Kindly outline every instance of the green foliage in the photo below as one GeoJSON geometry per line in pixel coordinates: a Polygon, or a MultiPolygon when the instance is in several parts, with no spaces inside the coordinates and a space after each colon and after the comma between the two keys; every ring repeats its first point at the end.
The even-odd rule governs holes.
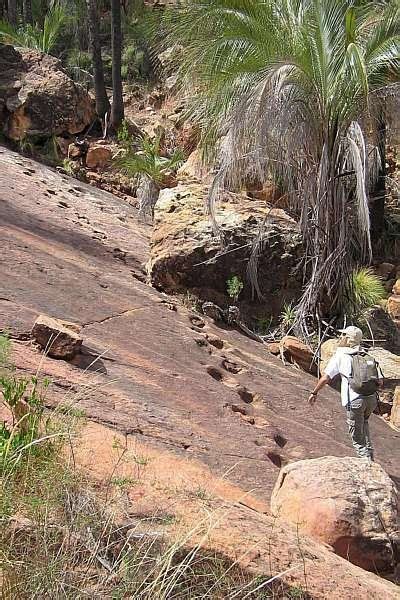
{"type": "Polygon", "coordinates": [[[191,118],[201,127],[204,153],[220,167],[210,191],[208,204],[211,211],[227,189],[241,189],[250,173],[256,173],[262,184],[270,178],[281,183],[291,209],[299,215],[304,242],[309,260],[305,261],[306,284],[297,309],[303,324],[308,317],[314,319],[322,305],[335,312],[343,295],[343,287],[355,264],[362,263],[370,258],[371,248],[368,202],[368,184],[373,185],[378,169],[370,168],[370,161],[365,161],[366,141],[360,123],[377,99],[374,90],[380,90],[396,79],[399,63],[400,5],[395,1],[356,4],[335,0],[268,0],[261,2],[246,0],[193,0],[171,8],[165,22],[170,31],[162,45],[165,49],[177,43],[185,47],[180,72],[183,91],[192,96],[191,118]],[[222,134],[228,142],[220,144],[222,134]]]}
{"type": "Polygon", "coordinates": [[[282,329],[286,332],[294,325],[296,317],[296,309],[292,303],[285,303],[282,310],[280,317],[280,322],[282,329]]]}
{"type": "Polygon", "coordinates": [[[165,177],[169,172],[177,170],[184,161],[184,153],[179,149],[175,149],[171,156],[168,157],[161,154],[161,137],[157,136],[153,141],[148,137],[143,138],[141,142],[141,149],[137,152],[128,151],[125,155],[116,159],[115,164],[122,172],[128,176],[133,177],[137,175],[145,175],[157,184],[162,184],[165,177]]]}
{"type": "Polygon", "coordinates": [[[344,308],[344,312],[354,318],[361,316],[365,311],[377,304],[386,297],[386,292],[381,280],[373,271],[371,268],[360,268],[352,273],[347,295],[347,301],[344,308]]]}
{"type": "Polygon", "coordinates": [[[122,68],[121,70],[122,78],[129,83],[134,81],[147,75],[150,69],[148,57],[144,49],[140,48],[137,43],[129,43],[124,46],[122,57],[122,68]]]}
{"type": "Polygon", "coordinates": [[[0,335],[0,372],[1,374],[1,369],[6,368],[10,366],[11,348],[11,343],[7,335],[2,334],[4,335],[0,335]]]}
{"type": "Polygon", "coordinates": [[[230,298],[235,302],[237,302],[238,298],[244,287],[244,284],[242,280],[239,276],[235,275],[228,279],[226,283],[227,285],[227,292],[230,298]]]}
{"type": "Polygon", "coordinates": [[[86,85],[90,85],[93,79],[92,72],[92,60],[89,52],[77,48],[73,48],[68,53],[66,61],[66,67],[69,73],[74,80],[86,85]]]}
{"type": "Polygon", "coordinates": [[[53,50],[68,19],[68,15],[66,10],[62,3],[58,2],[53,2],[44,19],[43,26],[36,25],[26,25],[16,29],[12,25],[5,21],[0,21],[0,41],[13,44],[13,45],[35,49],[41,52],[49,53],[53,50]]]}
{"type": "Polygon", "coordinates": [[[5,404],[12,414],[12,424],[2,423],[0,427],[0,470],[4,473],[15,468],[23,458],[42,451],[48,445],[41,446],[40,432],[44,408],[43,401],[45,391],[48,386],[48,382],[39,383],[36,377],[25,378],[14,374],[3,374],[0,378],[0,389],[5,404]]]}
{"type": "Polygon", "coordinates": [[[128,120],[124,119],[121,124],[117,132],[117,140],[119,145],[127,152],[132,151],[134,144],[134,137],[130,134],[128,120]]]}
{"type": "Polygon", "coordinates": [[[46,139],[39,152],[42,158],[54,164],[58,164],[60,160],[59,151],[56,137],[57,136],[53,135],[46,139]]]}
{"type": "Polygon", "coordinates": [[[271,328],[273,320],[273,316],[268,316],[264,317],[259,317],[256,321],[255,332],[259,335],[266,335],[269,331],[271,328]]]}
{"type": "Polygon", "coordinates": [[[35,147],[35,146],[32,140],[27,136],[26,136],[19,140],[19,146],[21,153],[31,155],[33,155],[35,147]]]}
{"type": "Polygon", "coordinates": [[[76,166],[74,161],[72,159],[66,158],[62,160],[62,167],[66,174],[72,176],[75,174],[75,170],[76,166]]]}

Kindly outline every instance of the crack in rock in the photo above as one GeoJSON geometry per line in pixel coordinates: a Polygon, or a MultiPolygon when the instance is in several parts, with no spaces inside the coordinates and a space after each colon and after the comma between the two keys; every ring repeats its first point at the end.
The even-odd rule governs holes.
{"type": "Polygon", "coordinates": [[[102,324],[109,321],[110,320],[121,317],[127,314],[136,312],[137,311],[146,309],[149,307],[138,307],[136,308],[128,309],[119,313],[118,313],[111,315],[99,320],[94,320],[83,324],[82,328],[88,327],[88,326],[96,324],[102,324]]]}

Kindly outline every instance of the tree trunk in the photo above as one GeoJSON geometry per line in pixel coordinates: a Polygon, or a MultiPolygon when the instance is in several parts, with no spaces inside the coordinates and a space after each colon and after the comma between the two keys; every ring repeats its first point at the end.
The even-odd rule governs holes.
{"type": "Polygon", "coordinates": [[[32,24],[33,20],[32,17],[32,0],[23,0],[23,21],[25,25],[28,24],[32,24]]]}
{"type": "Polygon", "coordinates": [[[111,13],[112,19],[111,23],[112,45],[112,70],[113,92],[113,100],[111,112],[111,119],[110,123],[113,130],[117,131],[124,117],[124,111],[122,87],[121,66],[122,39],[121,22],[121,7],[120,0],[111,0],[111,13]]]}
{"type": "Polygon", "coordinates": [[[374,243],[379,245],[384,230],[385,214],[386,178],[385,180],[386,170],[386,125],[382,108],[377,116],[377,142],[381,165],[379,172],[379,176],[374,187],[370,192],[370,201],[369,205],[371,225],[371,236],[374,243]]]}
{"type": "Polygon", "coordinates": [[[18,24],[17,11],[17,1],[15,0],[8,0],[8,21],[9,21],[11,25],[15,26],[18,24]]]}
{"type": "Polygon", "coordinates": [[[87,0],[88,19],[90,42],[92,57],[96,105],[96,111],[98,116],[103,119],[110,108],[110,106],[105,87],[103,65],[101,51],[100,37],[98,15],[96,4],[96,0],[87,0]]]}
{"type": "Polygon", "coordinates": [[[136,194],[139,204],[139,217],[145,220],[147,220],[148,215],[153,220],[155,206],[159,196],[160,188],[152,178],[146,174],[142,174],[139,179],[139,183],[136,194]]]}

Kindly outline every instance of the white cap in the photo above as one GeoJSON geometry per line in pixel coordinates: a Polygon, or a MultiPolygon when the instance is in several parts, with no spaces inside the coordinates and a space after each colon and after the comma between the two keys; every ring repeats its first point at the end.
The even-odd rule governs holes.
{"type": "Polygon", "coordinates": [[[339,330],[341,333],[345,334],[349,341],[355,345],[360,345],[362,340],[363,334],[361,329],[357,327],[353,326],[349,326],[344,329],[339,330]]]}

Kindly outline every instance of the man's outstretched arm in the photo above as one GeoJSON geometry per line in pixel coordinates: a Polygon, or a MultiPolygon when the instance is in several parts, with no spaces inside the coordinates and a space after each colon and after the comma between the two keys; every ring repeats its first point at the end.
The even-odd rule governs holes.
{"type": "Polygon", "coordinates": [[[310,395],[308,399],[309,404],[313,405],[315,403],[317,396],[318,393],[323,387],[331,382],[331,377],[326,374],[324,374],[318,381],[318,382],[313,391],[310,395]]]}

